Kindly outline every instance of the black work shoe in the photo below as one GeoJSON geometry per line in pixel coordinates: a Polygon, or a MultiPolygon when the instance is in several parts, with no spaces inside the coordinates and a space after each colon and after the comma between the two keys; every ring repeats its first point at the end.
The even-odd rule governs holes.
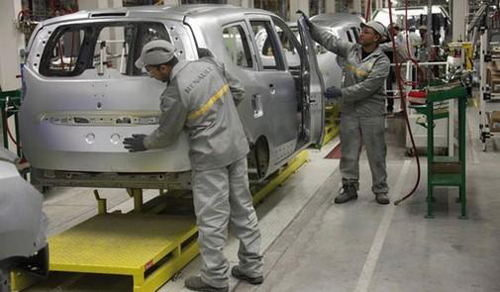
{"type": "Polygon", "coordinates": [[[375,194],[376,198],[376,201],[380,204],[381,204],[385,205],[390,203],[390,200],[388,195],[386,194],[388,193],[378,193],[380,194],[375,194]]]}
{"type": "Polygon", "coordinates": [[[229,287],[228,286],[219,288],[218,287],[214,287],[204,282],[203,281],[200,276],[191,276],[185,280],[185,287],[189,289],[194,291],[209,292],[225,292],[229,291],[229,287]]]}
{"type": "Polygon", "coordinates": [[[263,276],[253,277],[246,276],[243,272],[242,273],[239,266],[234,266],[231,271],[232,276],[240,280],[242,280],[247,282],[253,285],[257,285],[262,284],[264,280],[263,276]]]}
{"type": "Polygon", "coordinates": [[[358,196],[357,193],[357,189],[355,185],[351,184],[347,184],[343,185],[341,193],[335,198],[334,202],[337,204],[342,204],[352,200],[356,200],[358,196]]]}

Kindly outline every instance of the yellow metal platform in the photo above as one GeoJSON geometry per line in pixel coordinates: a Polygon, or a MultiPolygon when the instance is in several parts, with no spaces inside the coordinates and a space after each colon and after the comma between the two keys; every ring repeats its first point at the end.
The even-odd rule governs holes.
{"type": "MultiPolygon", "coordinates": [[[[168,194],[160,196],[144,205],[139,202],[137,198],[142,198],[142,192],[135,195],[136,211],[140,205],[142,212],[133,212],[126,214],[100,214],[59,235],[49,238],[50,262],[50,271],[133,276],[133,289],[128,291],[141,292],[150,292],[155,291],[163,285],[185,266],[198,254],[197,231],[194,215],[160,215],[161,211],[155,210],[163,204],[162,210],[168,210],[168,205],[180,208],[170,203],[168,194]]],[[[304,150],[273,176],[267,184],[260,188],[252,189],[254,196],[254,204],[260,201],[306,162],[308,158],[308,152],[304,150]]],[[[17,273],[13,276],[13,290],[22,290],[31,284],[30,279],[24,275],[17,273]]],[[[102,199],[98,199],[100,211],[104,211],[102,199]]],[[[186,205],[186,199],[177,201],[180,205],[186,205]]],[[[192,201],[188,200],[190,206],[192,201]]]]}
{"type": "Polygon", "coordinates": [[[340,127],[336,119],[340,116],[339,115],[340,110],[338,106],[327,106],[325,109],[325,121],[324,136],[323,140],[322,145],[326,144],[336,136],[337,136],[340,130],[340,127]]]}
{"type": "Polygon", "coordinates": [[[253,198],[253,202],[255,206],[257,204],[289,177],[301,166],[306,163],[309,157],[309,153],[307,151],[303,151],[296,156],[296,157],[289,161],[287,165],[278,171],[264,187],[258,188],[252,190],[253,198]]]}
{"type": "Polygon", "coordinates": [[[134,277],[134,292],[153,291],[157,289],[168,279],[195,257],[198,251],[196,242],[197,236],[197,230],[194,218],[185,218],[181,216],[149,215],[141,214],[103,214],[95,217],[49,240],[50,254],[50,271],[57,271],[127,275],[134,277]]]}

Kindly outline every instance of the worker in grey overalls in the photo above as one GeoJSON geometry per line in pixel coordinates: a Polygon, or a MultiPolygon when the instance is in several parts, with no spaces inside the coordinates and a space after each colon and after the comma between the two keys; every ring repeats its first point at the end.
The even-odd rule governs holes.
{"type": "Polygon", "coordinates": [[[231,224],[231,230],[240,241],[239,264],[231,270],[233,277],[255,284],[263,283],[263,261],[261,251],[261,237],[249,187],[247,162],[248,144],[243,127],[234,102],[242,101],[244,90],[240,83],[225,70],[222,65],[209,58],[203,58],[197,61],[179,61],[174,55],[175,47],[165,40],[154,40],[145,45],[139,58],[135,63],[138,68],[145,68],[153,78],[165,82],[167,86],[161,97],[161,115],[159,127],[149,135],[137,135],[124,139],[125,148],[132,152],[164,147],[176,141],[183,129],[189,136],[189,154],[192,167],[192,185],[194,205],[199,231],[198,241],[202,262],[201,275],[187,278],[184,284],[187,288],[197,291],[229,291],[227,274],[229,264],[223,253],[227,237],[228,224],[231,224]]]}
{"type": "Polygon", "coordinates": [[[385,103],[386,97],[384,85],[389,72],[390,62],[386,56],[379,48],[379,44],[387,35],[385,26],[376,21],[371,21],[365,24],[361,24],[362,31],[358,44],[345,41],[333,35],[328,29],[315,25],[308,21],[311,33],[314,40],[345,60],[345,64],[343,68],[344,79],[342,88],[330,87],[326,89],[325,94],[326,99],[335,99],[340,102],[341,110],[340,136],[341,144],[341,151],[340,170],[342,177],[342,191],[335,199],[335,203],[340,204],[348,201],[357,199],[357,191],[359,187],[359,161],[362,143],[365,147],[372,175],[372,190],[378,203],[383,204],[389,204],[386,163],[385,121],[385,103]]]}
{"type": "MultiPolygon", "coordinates": [[[[397,63],[401,63],[399,75],[401,79],[406,81],[407,77],[406,78],[407,71],[406,62],[411,58],[413,58],[412,53],[408,53],[407,46],[405,35],[400,31],[399,25],[395,24],[391,25],[391,23],[387,28],[389,35],[393,37],[388,40],[394,40],[394,45],[396,49],[395,54],[392,41],[387,42],[380,45],[379,47],[389,58],[390,62],[397,63]]],[[[387,86],[385,87],[392,92],[387,92],[389,96],[387,100],[387,113],[391,114],[394,109],[394,96],[398,95],[391,91],[393,90],[393,84],[397,82],[396,67],[392,66],[386,82],[387,86]]]]}

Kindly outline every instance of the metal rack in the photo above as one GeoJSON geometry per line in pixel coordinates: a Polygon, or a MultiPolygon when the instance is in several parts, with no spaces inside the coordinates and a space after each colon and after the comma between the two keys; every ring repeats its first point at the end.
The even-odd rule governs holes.
{"type": "Polygon", "coordinates": [[[496,38],[500,38],[500,28],[490,28],[482,27],[480,31],[480,75],[479,108],[479,129],[480,133],[479,137],[482,143],[482,150],[487,151],[487,140],[492,138],[496,133],[500,132],[498,128],[492,127],[492,117],[494,113],[500,111],[500,82],[498,86],[499,88],[497,91],[490,67],[490,74],[488,74],[488,66],[491,66],[495,62],[500,62],[500,42],[490,42],[496,38]]]}
{"type": "Polygon", "coordinates": [[[427,218],[434,218],[433,205],[435,200],[433,194],[433,188],[436,186],[451,186],[459,188],[459,201],[461,204],[461,219],[467,219],[466,200],[466,148],[465,144],[466,138],[466,102],[467,94],[465,88],[459,83],[455,84],[448,84],[440,86],[433,86],[428,88],[427,105],[412,106],[418,112],[427,116],[427,130],[428,136],[427,145],[428,149],[427,153],[428,159],[428,190],[427,201],[428,207],[427,218]],[[458,100],[458,132],[459,148],[458,155],[448,156],[439,156],[434,154],[434,129],[436,120],[448,118],[448,112],[441,112],[436,110],[435,104],[442,102],[447,100],[458,100]]]}
{"type": "MultiPolygon", "coordinates": [[[[440,120],[436,122],[436,127],[434,131],[435,137],[435,146],[439,148],[447,151],[448,155],[453,156],[454,154],[454,148],[455,142],[453,138],[454,128],[454,123],[453,108],[455,108],[454,100],[448,100],[441,102],[441,106],[451,109],[447,120],[440,120]]],[[[421,126],[421,120],[426,116],[409,107],[407,108],[411,127],[418,152],[426,149],[427,145],[427,132],[424,127],[421,126]]],[[[415,68],[413,62],[408,62],[404,65],[405,71],[406,80],[412,80],[413,68],[415,68]]],[[[445,66],[445,72],[449,71],[447,62],[420,62],[418,66],[445,66]]],[[[406,146],[407,152],[411,155],[415,155],[418,153],[412,153],[412,145],[408,132],[406,138],[406,146]]],[[[405,95],[408,100],[408,94],[411,90],[411,86],[405,86],[405,95]]]]}
{"type": "Polygon", "coordinates": [[[1,121],[0,123],[2,132],[3,142],[3,147],[9,150],[9,138],[16,141],[16,147],[17,155],[21,157],[21,148],[17,141],[19,141],[19,137],[18,118],[17,113],[20,106],[21,100],[21,94],[19,90],[12,91],[0,91],[0,117],[1,121]],[[9,118],[14,117],[15,130],[13,134],[9,128],[9,118]]]}

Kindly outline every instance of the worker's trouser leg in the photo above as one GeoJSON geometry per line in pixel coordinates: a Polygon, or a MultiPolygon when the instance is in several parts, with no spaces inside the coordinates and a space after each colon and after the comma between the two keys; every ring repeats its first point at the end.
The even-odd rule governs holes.
{"type": "Polygon", "coordinates": [[[372,176],[372,190],[374,194],[383,193],[388,193],[389,189],[386,180],[387,180],[386,161],[386,155],[387,151],[385,137],[385,119],[382,115],[377,117],[371,117],[361,118],[360,120],[363,143],[366,147],[366,151],[372,176]]]}
{"type": "Polygon", "coordinates": [[[253,278],[258,277],[263,275],[263,261],[261,251],[261,236],[258,224],[258,220],[253,205],[253,199],[249,189],[247,160],[246,157],[229,166],[230,181],[230,199],[231,214],[230,221],[232,233],[240,240],[238,255],[240,267],[240,271],[246,275],[253,278]]]}
{"type": "Polygon", "coordinates": [[[227,273],[230,265],[222,252],[226,244],[228,223],[231,222],[236,237],[240,239],[239,259],[242,266],[242,270],[250,276],[262,274],[262,256],[260,252],[260,245],[261,239],[256,215],[252,203],[252,198],[248,189],[248,183],[246,157],[226,167],[205,171],[193,171],[193,190],[194,204],[199,232],[198,241],[202,262],[201,277],[204,282],[215,287],[226,287],[228,283],[227,273]]]}
{"type": "Polygon", "coordinates": [[[341,156],[339,168],[342,176],[342,181],[343,185],[348,184],[354,184],[358,189],[359,173],[359,160],[361,149],[361,129],[359,120],[354,114],[341,114],[340,132],[341,152],[341,156]]]}
{"type": "Polygon", "coordinates": [[[375,193],[387,193],[389,189],[386,182],[387,177],[386,166],[386,161],[385,124],[385,120],[383,116],[373,117],[358,117],[354,115],[341,115],[341,122],[340,136],[341,142],[341,154],[340,169],[343,184],[354,184],[357,188],[359,179],[359,159],[361,151],[361,144],[363,140],[367,154],[372,175],[372,191],[375,193]]]}

